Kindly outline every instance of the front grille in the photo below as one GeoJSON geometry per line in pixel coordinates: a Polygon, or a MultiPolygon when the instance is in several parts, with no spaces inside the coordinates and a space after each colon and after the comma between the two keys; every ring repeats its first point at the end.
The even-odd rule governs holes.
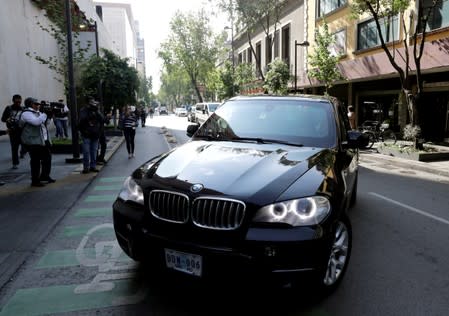
{"type": "Polygon", "coordinates": [[[187,223],[189,216],[189,200],[188,196],[179,193],[161,190],[155,190],[150,193],[149,200],[149,205],[151,213],[155,217],[169,222],[180,223],[187,223]]]}
{"type": "Polygon", "coordinates": [[[243,220],[245,212],[245,204],[241,201],[216,198],[210,198],[202,197],[194,200],[192,208],[192,219],[194,224],[200,227],[219,230],[230,230],[237,229],[241,224],[243,220]]]}

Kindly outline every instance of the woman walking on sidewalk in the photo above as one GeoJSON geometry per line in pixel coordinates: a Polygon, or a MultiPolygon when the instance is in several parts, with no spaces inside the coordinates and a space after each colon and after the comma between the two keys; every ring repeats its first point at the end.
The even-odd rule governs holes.
{"type": "Polygon", "coordinates": [[[134,156],[135,142],[134,142],[136,130],[136,127],[138,123],[137,120],[138,119],[135,114],[135,112],[132,108],[128,106],[122,115],[121,122],[120,126],[121,125],[125,139],[128,153],[128,158],[133,158],[134,156]]]}

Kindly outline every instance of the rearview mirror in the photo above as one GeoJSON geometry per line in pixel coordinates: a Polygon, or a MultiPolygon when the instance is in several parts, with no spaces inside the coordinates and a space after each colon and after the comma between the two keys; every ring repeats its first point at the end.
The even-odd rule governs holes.
{"type": "Polygon", "coordinates": [[[347,140],[346,147],[349,148],[354,148],[362,149],[367,147],[369,142],[369,136],[366,134],[359,131],[348,131],[347,136],[347,140]]]}
{"type": "Polygon", "coordinates": [[[188,137],[192,137],[196,132],[198,129],[200,125],[198,124],[191,124],[187,126],[187,129],[186,134],[188,137]]]}

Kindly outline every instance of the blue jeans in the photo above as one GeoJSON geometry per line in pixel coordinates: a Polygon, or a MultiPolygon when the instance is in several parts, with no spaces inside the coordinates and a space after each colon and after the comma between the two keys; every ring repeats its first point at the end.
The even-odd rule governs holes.
{"type": "Polygon", "coordinates": [[[67,124],[67,120],[63,120],[56,118],[55,117],[54,121],[56,128],[56,137],[63,137],[68,138],[68,131],[67,124]]]}
{"type": "Polygon", "coordinates": [[[82,148],[83,154],[83,165],[84,169],[95,168],[96,166],[96,159],[99,141],[100,140],[96,139],[83,138],[82,148]]]}

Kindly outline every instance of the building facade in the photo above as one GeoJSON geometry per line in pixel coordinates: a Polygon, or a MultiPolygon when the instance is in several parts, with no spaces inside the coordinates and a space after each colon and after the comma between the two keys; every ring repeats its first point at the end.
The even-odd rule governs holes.
{"type": "Polygon", "coordinates": [[[97,6],[97,10],[101,10],[103,23],[108,32],[111,36],[113,45],[116,47],[118,55],[122,58],[128,58],[130,66],[137,68],[137,34],[135,26],[135,23],[132,12],[131,5],[127,3],[104,2],[94,1],[95,5],[97,6]]]}
{"type": "MultiPolygon", "coordinates": [[[[388,121],[392,127],[399,132],[409,121],[407,109],[399,99],[401,88],[398,72],[391,64],[380,44],[378,33],[373,20],[366,16],[356,19],[351,18],[351,0],[318,0],[288,1],[274,37],[274,45],[269,48],[270,40],[261,28],[251,35],[259,62],[259,66],[263,69],[274,57],[280,57],[290,65],[292,80],[290,87],[291,92],[300,92],[320,94],[324,92],[324,85],[308,76],[308,57],[315,47],[315,33],[324,23],[328,24],[330,32],[334,35],[335,43],[328,49],[342,56],[338,66],[345,79],[336,83],[329,93],[336,96],[347,105],[353,105],[356,110],[358,126],[366,120],[388,121]],[[305,42],[310,46],[298,45],[305,42]]],[[[423,129],[425,139],[437,142],[449,142],[449,0],[440,0],[429,18],[428,28],[423,55],[421,59],[421,68],[424,81],[423,102],[419,109],[420,123],[423,129]]],[[[403,23],[410,30],[414,30],[417,18],[418,3],[413,0],[403,17],[398,16],[381,26],[389,49],[398,63],[403,66],[405,57],[403,23]]],[[[245,62],[255,64],[254,57],[250,50],[246,34],[239,34],[234,41],[237,63],[245,62]]],[[[415,71],[415,63],[411,60],[409,70],[413,77],[415,71]]],[[[421,0],[425,8],[432,4],[432,0],[421,0]]]]}

